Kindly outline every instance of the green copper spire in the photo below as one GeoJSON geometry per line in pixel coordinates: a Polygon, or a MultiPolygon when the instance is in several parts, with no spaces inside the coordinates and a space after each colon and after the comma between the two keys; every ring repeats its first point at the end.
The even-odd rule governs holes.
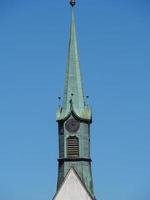
{"type": "Polygon", "coordinates": [[[78,51],[77,43],[75,26],[74,15],[73,8],[72,10],[72,14],[70,32],[70,37],[68,53],[67,67],[66,76],[65,86],[64,95],[64,107],[67,108],[69,100],[72,99],[73,103],[76,108],[83,108],[84,106],[84,96],[83,92],[81,76],[78,51]]]}
{"type": "Polygon", "coordinates": [[[77,40],[76,33],[75,24],[74,11],[72,7],[71,19],[70,32],[69,46],[68,51],[67,66],[65,82],[64,95],[63,103],[62,108],[58,111],[57,116],[57,118],[58,120],[62,118],[63,119],[64,118],[72,111],[79,117],[85,119],[91,119],[91,113],[90,108],[86,105],[84,95],[82,84],[82,80],[80,68],[79,56],[77,44],[77,40]]]}

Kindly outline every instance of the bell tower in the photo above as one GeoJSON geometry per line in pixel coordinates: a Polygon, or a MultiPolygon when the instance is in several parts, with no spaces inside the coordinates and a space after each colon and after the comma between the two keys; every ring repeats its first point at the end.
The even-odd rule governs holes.
{"type": "MultiPolygon", "coordinates": [[[[59,149],[58,170],[57,191],[56,196],[59,190],[60,191],[64,182],[68,180],[71,175],[75,178],[76,176],[79,181],[89,197],[88,199],[95,200],[93,188],[93,184],[91,167],[90,144],[90,125],[92,122],[92,115],[90,106],[86,103],[86,99],[84,95],[80,66],[76,34],[75,21],[74,12],[75,0],[70,0],[71,8],[71,17],[70,32],[68,52],[67,63],[67,67],[65,77],[64,95],[62,105],[60,105],[57,111],[58,132],[59,138],[59,149]]],[[[78,198],[78,200],[81,199],[75,195],[72,197],[61,196],[62,199],[65,198],[64,200],[69,200],[69,198],[73,200],[78,198]]],[[[68,194],[72,191],[68,191],[71,186],[71,181],[67,187],[68,194]]],[[[73,178],[69,180],[73,181],[73,178]]],[[[55,196],[54,199],[57,199],[55,196]]],[[[75,186],[75,182],[73,185],[75,186]]],[[[75,187],[73,190],[75,191],[75,187]]],[[[81,198],[83,200],[85,198],[81,198]]]]}

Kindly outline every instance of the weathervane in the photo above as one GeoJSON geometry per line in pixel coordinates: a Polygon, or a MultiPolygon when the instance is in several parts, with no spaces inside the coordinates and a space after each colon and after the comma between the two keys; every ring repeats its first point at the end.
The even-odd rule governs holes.
{"type": "Polygon", "coordinates": [[[75,6],[76,2],[75,0],[70,0],[70,3],[72,7],[75,6]]]}

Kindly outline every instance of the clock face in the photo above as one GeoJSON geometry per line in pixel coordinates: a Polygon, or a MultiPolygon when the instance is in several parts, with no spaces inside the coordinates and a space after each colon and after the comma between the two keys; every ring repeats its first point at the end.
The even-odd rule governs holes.
{"type": "Polygon", "coordinates": [[[80,124],[76,119],[72,118],[70,119],[66,122],[65,126],[67,130],[68,131],[72,133],[77,132],[80,126],[80,124]]]}

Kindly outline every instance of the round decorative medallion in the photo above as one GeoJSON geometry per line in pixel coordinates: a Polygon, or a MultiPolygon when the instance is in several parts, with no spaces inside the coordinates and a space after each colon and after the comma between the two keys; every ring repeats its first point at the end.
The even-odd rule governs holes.
{"type": "Polygon", "coordinates": [[[72,118],[70,119],[66,122],[65,127],[67,130],[68,131],[72,133],[77,132],[80,126],[79,120],[78,122],[76,119],[72,118]]]}

